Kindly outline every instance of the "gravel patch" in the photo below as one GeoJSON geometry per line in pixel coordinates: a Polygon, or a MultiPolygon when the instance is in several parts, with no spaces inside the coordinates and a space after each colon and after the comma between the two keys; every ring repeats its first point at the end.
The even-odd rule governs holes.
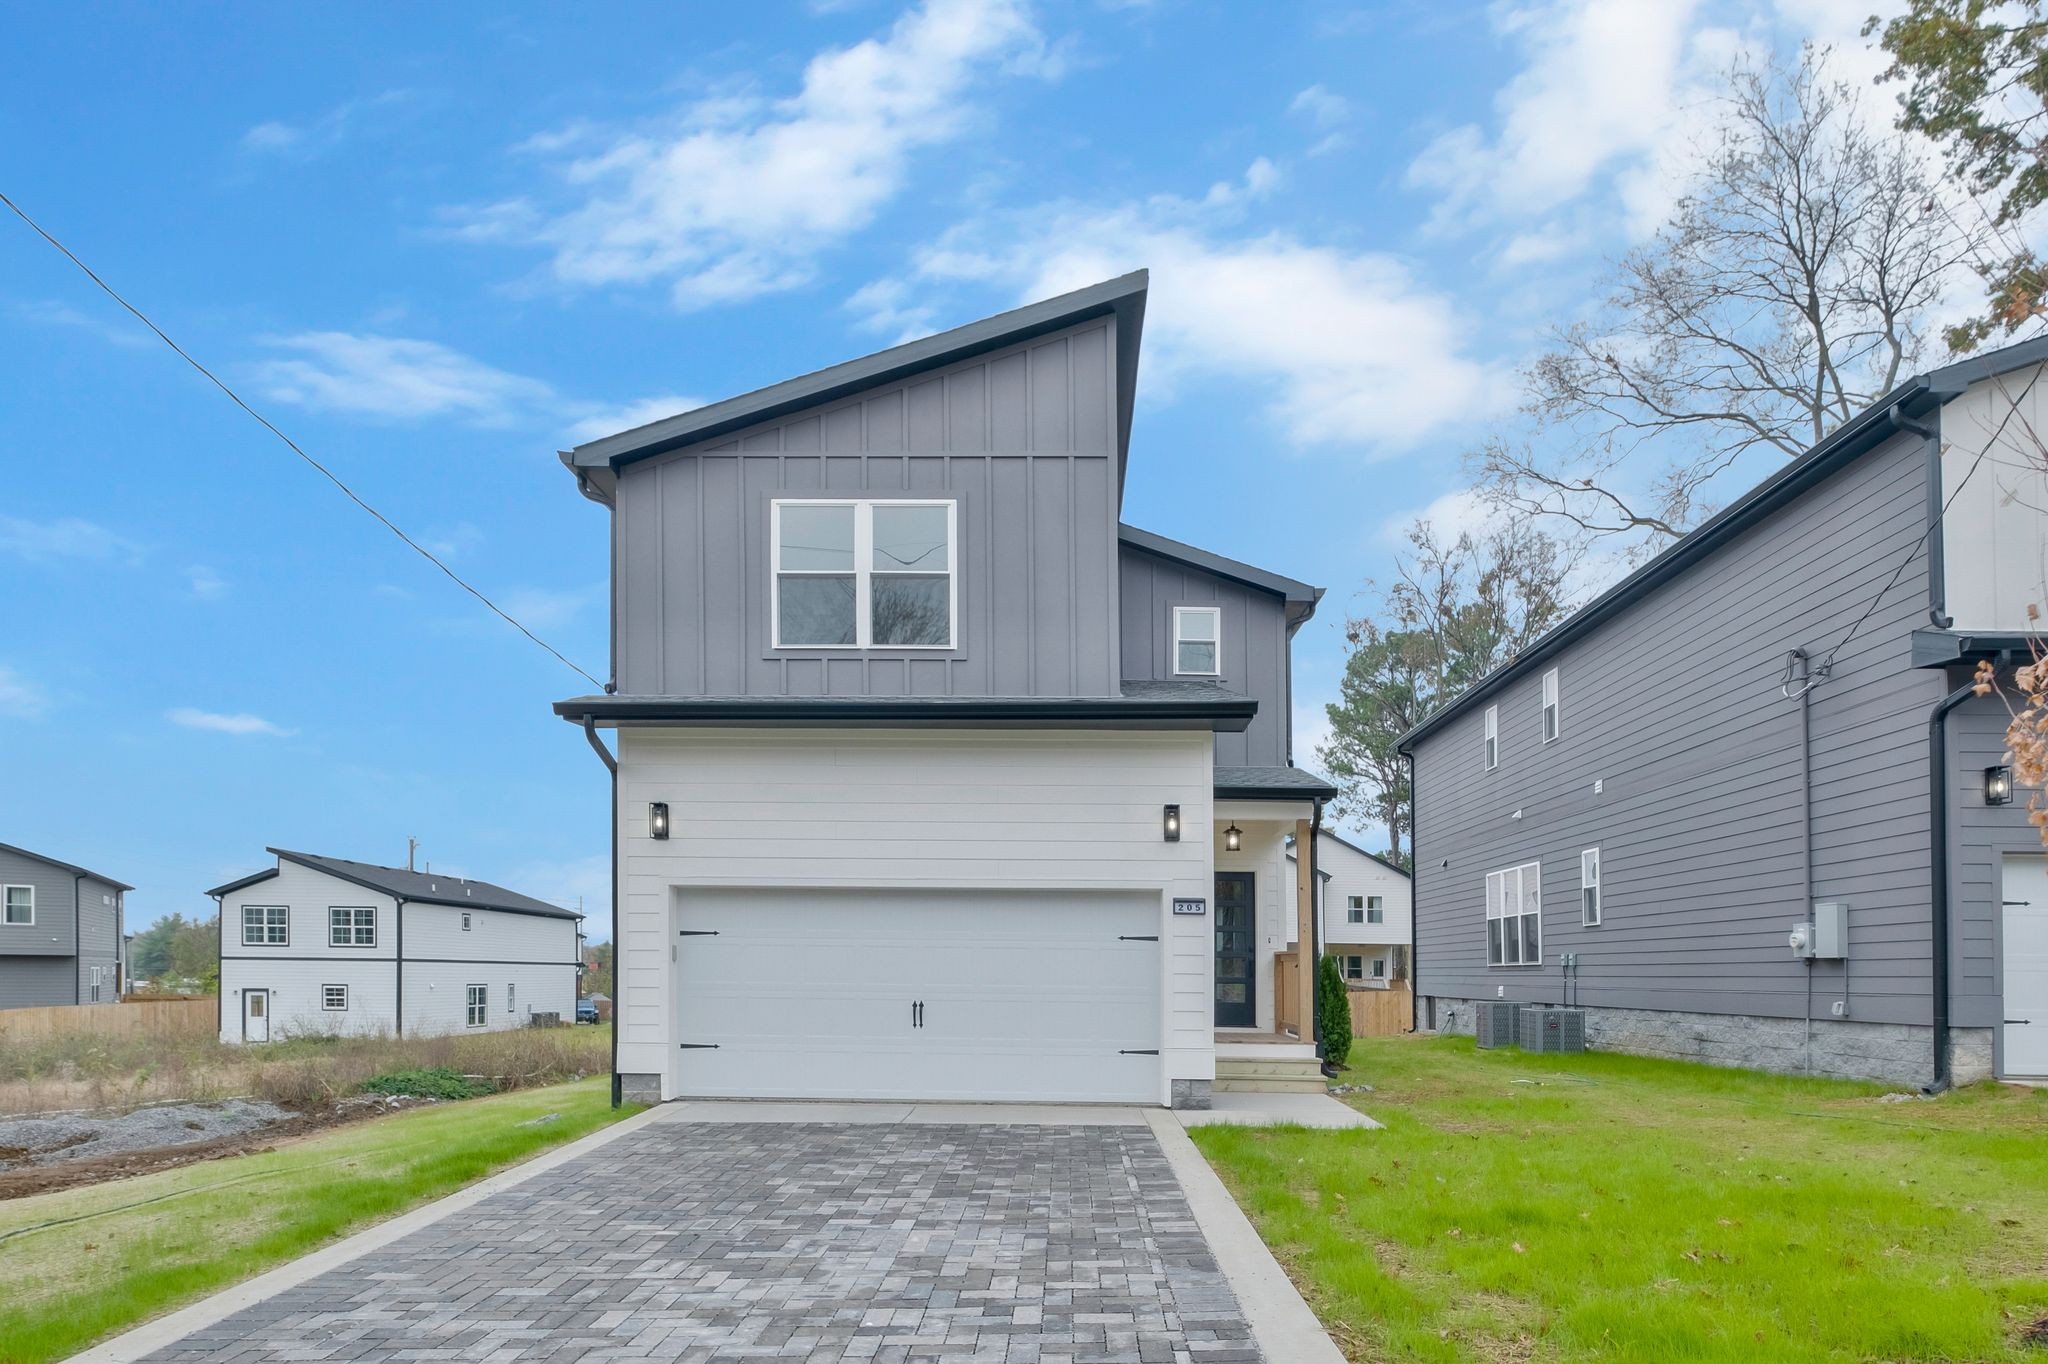
{"type": "Polygon", "coordinates": [[[240,1099],[162,1105],[119,1114],[0,1119],[0,1171],[115,1154],[183,1146],[254,1131],[292,1117],[289,1112],[270,1102],[240,1099]]]}

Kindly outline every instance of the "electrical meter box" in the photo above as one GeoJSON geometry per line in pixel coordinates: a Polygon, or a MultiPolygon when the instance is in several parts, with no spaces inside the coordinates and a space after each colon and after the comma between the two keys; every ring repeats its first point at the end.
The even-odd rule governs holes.
{"type": "Polygon", "coordinates": [[[1819,959],[1845,959],[1848,953],[1848,921],[1849,905],[1845,902],[1815,902],[1812,906],[1812,956],[1819,959]]]}

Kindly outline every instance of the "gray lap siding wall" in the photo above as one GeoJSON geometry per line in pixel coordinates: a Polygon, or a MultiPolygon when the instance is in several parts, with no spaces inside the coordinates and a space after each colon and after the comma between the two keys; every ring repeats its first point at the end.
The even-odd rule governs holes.
{"type": "MultiPolygon", "coordinates": [[[[2006,761],[2005,731],[2010,719],[2004,700],[1994,696],[1965,701],[1950,715],[1947,732],[1950,778],[1951,1020],[1958,1027],[1999,1028],[2004,1016],[1999,950],[2003,924],[2003,868],[2006,855],[2044,856],[2040,833],[2028,822],[2027,791],[2018,790],[2011,805],[1989,806],[1983,802],[1984,769],[2006,761]]],[[[1970,679],[1967,670],[1956,670],[1947,681],[1952,687],[1970,679]]]]}
{"type": "MultiPolygon", "coordinates": [[[[1926,509],[1926,465],[1919,440],[1900,437],[1841,471],[1498,693],[1501,757],[1495,772],[1483,770],[1483,703],[1417,745],[1417,993],[1426,996],[1562,1001],[1561,952],[1578,954],[1577,1000],[1588,1005],[1798,1018],[1807,1010],[1808,969],[1785,946],[1789,924],[1804,917],[1799,703],[1779,694],[1788,649],[1820,655],[1842,638],[1921,535],[1926,509]],[[1543,961],[1538,967],[1486,966],[1485,873],[1535,859],[1542,861],[1543,961]],[[1580,851],[1601,848],[1603,925],[1580,926],[1580,851]],[[1555,665],[1561,677],[1561,738],[1540,743],[1540,674],[1555,665]]],[[[1812,695],[1813,895],[1851,903],[1851,959],[1811,968],[1815,1015],[1846,996],[1851,1019],[1917,1025],[1930,1021],[1925,715],[1946,689],[1940,676],[1909,667],[1909,632],[1925,622],[1928,594],[1924,555],[1915,555],[1812,695]]]]}

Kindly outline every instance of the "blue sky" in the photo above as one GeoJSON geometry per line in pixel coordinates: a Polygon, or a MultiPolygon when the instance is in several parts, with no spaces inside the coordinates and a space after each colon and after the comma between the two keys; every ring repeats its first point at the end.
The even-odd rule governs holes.
{"type": "MultiPolygon", "coordinates": [[[[1869,0],[1731,4],[1590,0],[1493,4],[854,2],[812,5],[16,7],[0,67],[0,187],[384,510],[592,673],[605,671],[605,513],[575,494],[555,449],[1141,265],[1154,280],[1125,519],[1330,588],[1296,645],[1298,746],[1305,756],[1343,661],[1342,618],[1415,513],[1468,516],[1460,454],[1516,404],[1513,370],[1551,326],[1586,310],[1602,257],[1643,238],[1683,167],[1703,82],[1737,50],[1851,38],[1869,0]]],[[[0,229],[0,718],[0,837],[137,883],[130,920],[211,911],[201,889],[265,863],[264,844],[398,862],[412,834],[435,865],[606,911],[604,770],[547,703],[587,684],[492,618],[296,461],[11,218],[0,229]]]]}

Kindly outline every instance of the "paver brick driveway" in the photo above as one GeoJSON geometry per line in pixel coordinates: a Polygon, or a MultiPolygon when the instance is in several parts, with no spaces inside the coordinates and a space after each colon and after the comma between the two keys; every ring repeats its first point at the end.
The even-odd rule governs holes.
{"type": "Polygon", "coordinates": [[[1154,1136],[1147,1127],[655,1123],[200,1331],[149,1357],[165,1361],[541,1360],[826,1361],[929,1362],[1259,1361],[1249,1330],[1154,1136]]]}

